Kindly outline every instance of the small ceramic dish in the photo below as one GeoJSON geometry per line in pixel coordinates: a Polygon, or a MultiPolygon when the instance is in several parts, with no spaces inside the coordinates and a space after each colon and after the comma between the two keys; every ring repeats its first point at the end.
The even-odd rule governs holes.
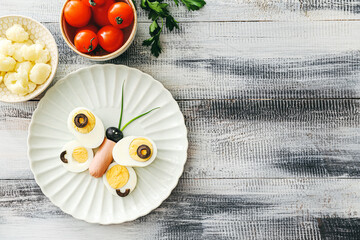
{"type": "Polygon", "coordinates": [[[66,43],[73,51],[82,56],[91,60],[98,61],[106,61],[117,57],[124,53],[128,49],[132,43],[135,37],[137,29],[137,14],[136,9],[132,1],[120,1],[125,2],[130,5],[134,12],[134,20],[132,24],[128,27],[121,29],[124,34],[124,43],[119,49],[114,52],[110,53],[102,49],[98,46],[99,49],[94,50],[93,52],[87,53],[83,53],[77,50],[74,44],[74,40],[76,33],[76,28],[72,27],[65,21],[64,14],[64,10],[65,6],[69,0],[64,3],[61,13],[60,20],[60,27],[63,38],[66,43]]]}
{"type": "Polygon", "coordinates": [[[7,102],[23,102],[32,99],[40,94],[49,86],[53,79],[55,75],[57,69],[58,63],[58,50],[57,45],[54,38],[48,29],[43,25],[37,21],[28,17],[11,15],[12,16],[4,16],[0,17],[0,37],[5,37],[6,30],[15,24],[20,24],[29,34],[30,39],[33,41],[39,40],[44,43],[49,52],[51,57],[50,64],[52,68],[52,72],[46,82],[42,84],[37,86],[34,91],[24,96],[19,95],[11,93],[5,86],[4,82],[0,82],[0,101],[7,102]]]}

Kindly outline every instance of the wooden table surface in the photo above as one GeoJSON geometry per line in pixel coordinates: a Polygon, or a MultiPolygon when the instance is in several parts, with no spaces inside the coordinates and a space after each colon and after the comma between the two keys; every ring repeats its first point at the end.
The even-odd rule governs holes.
{"type": "MultiPolygon", "coordinates": [[[[157,59],[149,55],[149,49],[140,45],[148,35],[149,22],[143,11],[139,11],[139,29],[134,43],[124,55],[108,62],[137,68],[151,75],[165,85],[177,100],[185,117],[189,141],[188,159],[182,176],[177,187],[163,204],[148,215],[124,224],[105,226],[83,222],[64,213],[44,196],[34,180],[26,154],[27,127],[38,100],[15,104],[0,103],[0,239],[203,239],[355,239],[360,237],[360,41],[360,0],[207,0],[207,6],[200,11],[188,13],[184,7],[171,7],[180,23],[180,30],[170,33],[166,31],[162,38],[164,53],[157,59]]],[[[0,15],[18,14],[32,17],[42,22],[54,35],[59,48],[59,65],[55,82],[71,72],[85,66],[96,64],[73,53],[61,37],[58,20],[63,0],[0,0],[0,15]]]]}

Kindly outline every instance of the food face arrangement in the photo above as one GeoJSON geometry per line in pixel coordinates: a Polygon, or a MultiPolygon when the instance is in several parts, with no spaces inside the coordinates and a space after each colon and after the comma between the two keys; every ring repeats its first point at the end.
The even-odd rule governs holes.
{"type": "Polygon", "coordinates": [[[101,52],[103,48],[107,53],[111,53],[119,49],[124,43],[124,33],[123,31],[130,27],[134,21],[134,12],[130,5],[124,2],[117,2],[114,0],[71,0],[66,3],[64,10],[64,16],[66,23],[72,27],[75,31],[75,35],[73,38],[73,43],[77,50],[83,53],[97,52],[101,52]]]}
{"type": "Polygon", "coordinates": [[[89,174],[96,178],[103,177],[103,182],[109,192],[116,196],[125,197],[135,189],[137,182],[137,176],[135,170],[131,167],[144,167],[149,165],[155,160],[157,153],[156,144],[149,138],[142,136],[128,136],[124,138],[122,131],[130,124],[134,121],[159,108],[154,108],[132,119],[122,127],[121,126],[123,112],[124,92],[125,80],[122,87],[122,94],[120,118],[118,127],[110,127],[105,131],[104,126],[100,118],[95,115],[92,111],[84,107],[76,108],[70,112],[67,123],[69,131],[73,134],[76,139],[65,144],[61,151],[59,159],[67,170],[73,172],[82,172],[89,169],[89,174]],[[93,149],[98,148],[94,156],[93,149]]]}
{"type": "Polygon", "coordinates": [[[0,38],[0,83],[3,81],[7,89],[12,93],[24,96],[34,91],[38,85],[44,84],[49,77],[52,70],[51,66],[48,64],[50,60],[50,54],[43,42],[38,41],[34,42],[30,40],[29,35],[22,26],[18,24],[15,24],[5,31],[6,38],[0,38]]]}

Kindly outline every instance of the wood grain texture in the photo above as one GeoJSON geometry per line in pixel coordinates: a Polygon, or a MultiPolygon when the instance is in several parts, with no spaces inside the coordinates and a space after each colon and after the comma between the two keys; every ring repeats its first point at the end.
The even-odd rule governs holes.
{"type": "MultiPolygon", "coordinates": [[[[203,100],[180,101],[179,105],[185,117],[186,124],[189,131],[189,143],[188,160],[185,167],[184,178],[260,178],[267,177],[271,178],[286,177],[329,177],[356,178],[360,177],[360,125],[360,100],[342,99],[340,100],[203,100]]],[[[8,104],[0,104],[0,133],[2,137],[0,147],[0,161],[10,163],[3,166],[4,171],[0,171],[0,179],[11,179],[32,178],[24,146],[27,134],[26,127],[29,123],[31,113],[36,108],[37,102],[29,102],[16,105],[8,104]]]]}
{"type": "Polygon", "coordinates": [[[207,179],[182,179],[178,186],[167,200],[158,208],[147,216],[138,219],[133,222],[119,225],[105,226],[84,223],[65,214],[51,203],[41,192],[34,180],[0,180],[0,237],[5,236],[12,239],[23,239],[30,235],[35,239],[59,239],[59,235],[63,239],[71,238],[84,239],[102,237],[110,238],[124,235],[130,238],[143,239],[155,238],[160,239],[287,239],[319,239],[322,234],[330,238],[340,233],[344,230],[332,227],[330,223],[338,220],[338,224],[348,224],[348,234],[358,232],[356,221],[351,227],[351,218],[358,217],[359,210],[360,179],[207,179]]]}
{"type": "MultiPolygon", "coordinates": [[[[359,20],[360,4],[359,0],[349,0],[345,1],[339,0],[258,0],[234,0],[230,1],[226,0],[208,1],[205,7],[201,11],[195,12],[188,12],[184,6],[180,4],[177,8],[172,0],[165,1],[171,5],[170,10],[176,19],[182,22],[201,21],[286,21],[309,20],[359,20]]],[[[62,6],[65,1],[56,0],[36,1],[19,0],[11,1],[1,0],[1,4],[0,15],[19,14],[31,17],[43,22],[58,22],[59,16],[62,6]]],[[[149,22],[146,14],[143,10],[138,10],[139,22],[149,22]]],[[[137,5],[139,6],[141,0],[137,0],[137,5]]]]}
{"type": "MultiPolygon", "coordinates": [[[[162,39],[164,51],[158,59],[151,56],[148,48],[142,46],[142,40],[147,38],[148,24],[140,24],[137,36],[134,43],[126,53],[118,58],[105,63],[124,64],[131,67],[135,67],[151,75],[156,79],[162,82],[166,88],[170,90],[176,99],[233,99],[304,98],[360,98],[360,86],[358,82],[360,75],[360,30],[360,21],[358,22],[230,22],[183,23],[180,31],[165,34],[162,39]]],[[[45,24],[55,36],[60,52],[60,62],[55,81],[75,70],[95,63],[76,55],[63,41],[58,24],[45,24]]]]}
{"type": "Polygon", "coordinates": [[[317,219],[320,232],[320,235],[322,239],[349,239],[347,240],[354,239],[359,239],[359,233],[360,235],[359,226],[360,222],[359,218],[345,218],[334,217],[330,218],[319,218],[317,219]]]}
{"type": "MultiPolygon", "coordinates": [[[[139,29],[134,43],[124,55],[107,63],[123,64],[140,69],[164,84],[176,98],[185,117],[189,135],[189,156],[184,173],[177,187],[166,201],[152,213],[129,223],[107,226],[85,223],[65,214],[45,197],[33,179],[26,155],[27,128],[38,101],[16,104],[0,103],[0,239],[87,239],[91,238],[112,239],[124,238],[129,239],[359,239],[360,152],[360,20],[360,0],[354,0],[208,0],[205,8],[198,12],[187,12],[184,7],[177,8],[171,3],[171,9],[180,23],[181,29],[170,33],[166,30],[162,38],[164,53],[157,59],[150,56],[149,49],[141,46],[142,40],[147,38],[149,21],[143,11],[139,11],[139,29]]],[[[89,61],[74,54],[61,38],[58,22],[60,10],[64,1],[53,0],[41,1],[16,0],[12,1],[0,0],[0,15],[20,14],[32,17],[44,23],[53,34],[59,47],[60,57],[55,82],[74,70],[97,63],[89,61]]]]}

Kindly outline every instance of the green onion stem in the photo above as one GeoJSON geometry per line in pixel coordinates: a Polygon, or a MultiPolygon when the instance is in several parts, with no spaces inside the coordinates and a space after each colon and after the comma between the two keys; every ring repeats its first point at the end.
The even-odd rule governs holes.
{"type": "Polygon", "coordinates": [[[122,86],[122,92],[121,103],[121,107],[120,118],[118,128],[121,129],[122,118],[123,114],[123,110],[124,94],[124,89],[125,79],[122,86]]]}
{"type": "Polygon", "coordinates": [[[121,128],[121,132],[122,131],[131,123],[139,118],[142,118],[140,117],[144,116],[157,109],[161,107],[157,107],[155,108],[154,108],[136,117],[132,119],[127,123],[125,124],[123,128],[121,128]]]}

